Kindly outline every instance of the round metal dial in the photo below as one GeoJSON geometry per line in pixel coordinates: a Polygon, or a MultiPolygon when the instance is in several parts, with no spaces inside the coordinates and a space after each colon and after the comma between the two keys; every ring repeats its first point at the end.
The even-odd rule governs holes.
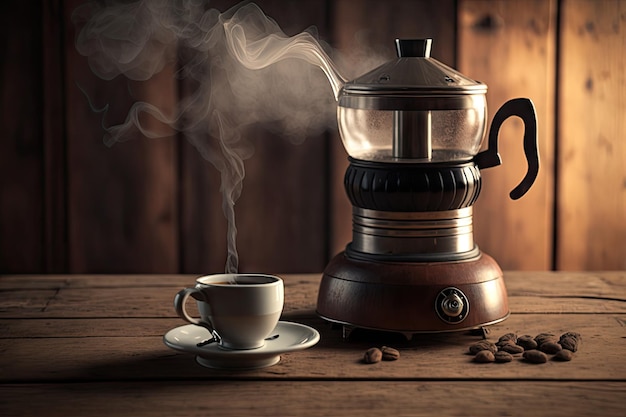
{"type": "Polygon", "coordinates": [[[463,292],[457,288],[453,287],[449,287],[442,290],[437,296],[435,304],[435,309],[440,319],[449,324],[456,324],[462,322],[467,317],[469,310],[469,301],[463,292]]]}

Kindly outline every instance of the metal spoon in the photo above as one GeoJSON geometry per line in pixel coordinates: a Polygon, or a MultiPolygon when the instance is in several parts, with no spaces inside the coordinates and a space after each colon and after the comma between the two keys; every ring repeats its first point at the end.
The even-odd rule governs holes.
{"type": "Polygon", "coordinates": [[[198,343],[197,342],[197,347],[202,347],[206,345],[210,344],[217,341],[216,340],[214,337],[212,337],[210,338],[205,340],[198,343]]]}
{"type": "MultiPolygon", "coordinates": [[[[214,337],[209,338],[201,342],[197,343],[197,347],[202,347],[207,345],[218,341],[219,340],[214,337]]],[[[266,341],[273,340],[277,339],[279,336],[279,334],[276,334],[265,339],[266,341]]]]}

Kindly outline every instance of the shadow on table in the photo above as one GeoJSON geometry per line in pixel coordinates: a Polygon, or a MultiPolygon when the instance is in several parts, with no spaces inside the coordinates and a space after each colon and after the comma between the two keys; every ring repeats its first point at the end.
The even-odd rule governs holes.
{"type": "Polygon", "coordinates": [[[314,328],[320,332],[321,339],[316,348],[348,349],[360,349],[375,346],[387,345],[402,348],[426,348],[431,349],[444,348],[454,345],[466,346],[483,338],[483,330],[479,329],[467,331],[432,333],[418,333],[406,335],[402,333],[356,328],[328,322],[316,315],[314,311],[296,312],[283,315],[282,320],[298,322],[314,328]]]}
{"type": "MultiPolygon", "coordinates": [[[[214,380],[232,380],[284,378],[290,374],[290,365],[276,366],[255,370],[247,370],[241,371],[208,369],[196,363],[193,355],[174,351],[163,345],[157,348],[158,342],[141,351],[120,352],[117,356],[109,358],[104,357],[93,361],[89,366],[79,370],[76,379],[98,381],[134,381],[138,380],[153,381],[175,381],[201,379],[214,380]]],[[[311,348],[317,351],[332,350],[350,354],[345,357],[361,357],[364,350],[370,347],[386,345],[401,349],[415,348],[432,350],[447,349],[452,345],[464,348],[473,342],[482,339],[481,333],[466,332],[423,334],[415,334],[409,339],[401,333],[376,331],[364,329],[353,329],[348,336],[341,326],[327,322],[319,317],[312,311],[285,313],[280,320],[300,323],[312,327],[320,332],[321,338],[318,344],[311,348]]],[[[150,344],[157,341],[151,339],[150,344]]]]}

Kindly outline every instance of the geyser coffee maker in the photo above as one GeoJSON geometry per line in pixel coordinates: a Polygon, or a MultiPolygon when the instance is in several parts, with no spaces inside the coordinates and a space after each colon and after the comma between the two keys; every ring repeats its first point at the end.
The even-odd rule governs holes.
{"type": "Polygon", "coordinates": [[[504,320],[509,314],[507,294],[501,269],[493,258],[480,251],[473,239],[472,207],[481,189],[480,170],[501,164],[498,152],[498,130],[509,116],[520,116],[525,128],[523,143],[528,169],[523,181],[509,194],[513,200],[522,197],[535,181],[539,168],[536,119],[533,103],[528,99],[518,98],[505,103],[494,116],[488,138],[488,149],[478,152],[487,127],[486,85],[468,78],[429,56],[432,40],[420,40],[396,40],[398,58],[344,85],[338,96],[338,120],[340,133],[350,161],[344,180],[345,189],[353,207],[353,238],[344,251],[331,260],[324,272],[318,293],[317,313],[323,318],[350,328],[356,327],[405,333],[452,331],[477,328],[504,320]]]}

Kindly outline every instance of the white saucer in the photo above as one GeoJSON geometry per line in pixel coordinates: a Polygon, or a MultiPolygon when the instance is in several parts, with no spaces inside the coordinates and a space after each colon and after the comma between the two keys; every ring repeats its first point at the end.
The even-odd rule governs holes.
{"type": "Polygon", "coordinates": [[[314,345],[319,341],[320,336],[317,330],[302,324],[290,322],[280,321],[270,336],[278,335],[277,339],[265,340],[265,345],[257,349],[243,350],[230,350],[222,348],[215,342],[198,348],[197,344],[211,337],[209,331],[202,327],[191,324],[178,327],[167,332],[163,338],[165,345],[175,350],[195,354],[198,363],[208,368],[241,370],[246,369],[256,369],[274,365],[280,361],[280,354],[305,349],[314,345]]]}

